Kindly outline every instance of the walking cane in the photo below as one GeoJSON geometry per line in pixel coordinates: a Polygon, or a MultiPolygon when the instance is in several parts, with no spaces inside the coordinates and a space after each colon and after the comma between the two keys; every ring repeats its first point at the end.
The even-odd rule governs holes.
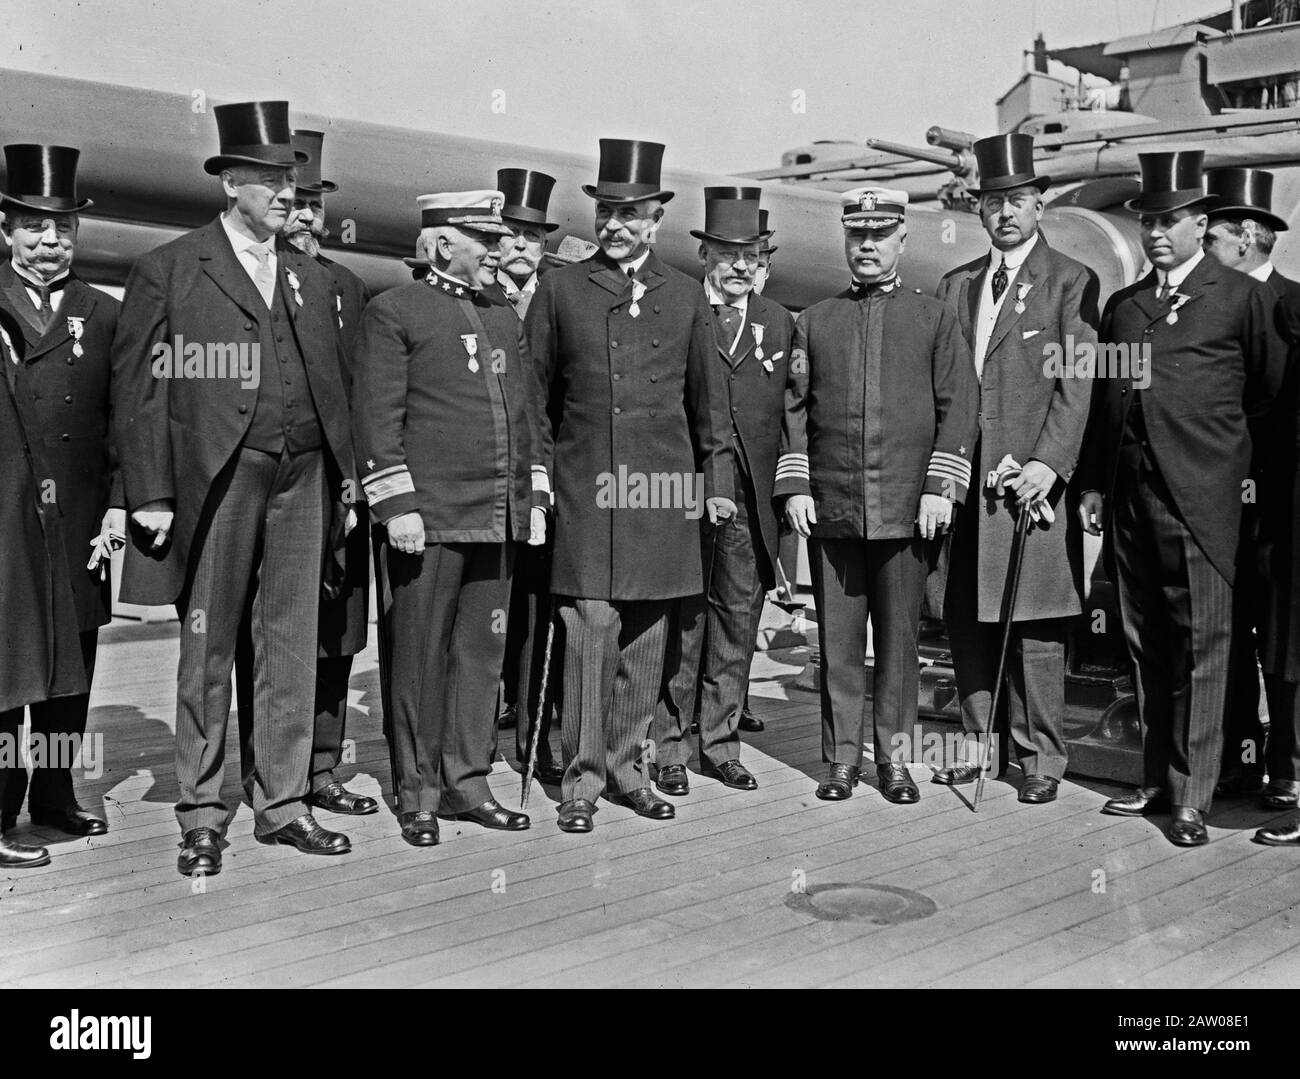
{"type": "Polygon", "coordinates": [[[977,812],[984,788],[986,771],[989,765],[989,756],[1000,698],[1005,675],[1016,600],[1020,581],[1024,550],[1030,518],[1029,506],[1020,507],[1016,523],[1008,574],[1008,581],[1004,588],[1002,618],[1003,630],[1000,653],[988,718],[988,735],[980,753],[980,768],[972,804],[972,811],[977,812]]]}
{"type": "Polygon", "coordinates": [[[536,767],[543,715],[549,719],[550,702],[548,694],[550,668],[555,629],[555,612],[552,608],[549,613],[541,679],[536,714],[531,716],[529,721],[527,763],[522,783],[521,800],[521,809],[526,809],[532,780],[536,767]]]}
{"type": "Polygon", "coordinates": [[[389,753],[391,786],[394,803],[401,811],[399,798],[400,788],[394,749],[393,718],[391,700],[391,643],[388,638],[387,625],[388,614],[391,607],[391,590],[388,579],[386,563],[387,535],[385,526],[374,526],[371,533],[374,573],[376,585],[376,601],[379,608],[376,621],[380,680],[380,697],[382,712],[382,731],[389,753]]]}

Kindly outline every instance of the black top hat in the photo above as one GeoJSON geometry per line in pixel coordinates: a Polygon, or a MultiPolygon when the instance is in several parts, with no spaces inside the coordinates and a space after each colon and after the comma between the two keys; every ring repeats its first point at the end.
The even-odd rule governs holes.
{"type": "Polygon", "coordinates": [[[555,178],[547,174],[531,170],[516,168],[504,168],[497,171],[497,187],[503,194],[505,202],[501,215],[505,222],[539,226],[550,232],[558,228],[558,224],[547,221],[547,210],[555,178]]]}
{"type": "Polygon", "coordinates": [[[770,242],[776,230],[768,228],[768,211],[765,209],[760,209],[759,214],[759,226],[762,236],[761,247],[760,249],[761,253],[770,255],[776,251],[777,247],[770,242]]]}
{"type": "Polygon", "coordinates": [[[1216,196],[1206,194],[1203,186],[1202,173],[1203,150],[1187,150],[1138,153],[1141,172],[1141,195],[1124,203],[1127,209],[1140,213],[1157,214],[1204,203],[1207,210],[1218,201],[1216,196]]]}
{"type": "Polygon", "coordinates": [[[295,129],[292,133],[291,144],[294,151],[306,154],[309,160],[305,163],[299,165],[296,184],[297,190],[316,194],[334,193],[339,189],[335,183],[321,179],[321,161],[323,133],[318,131],[295,129]]]}
{"type": "Polygon", "coordinates": [[[219,135],[220,153],[205,160],[204,170],[211,175],[219,175],[222,169],[241,164],[266,165],[283,168],[295,167],[309,162],[309,154],[293,149],[286,100],[218,105],[214,109],[219,135]]]}
{"type": "Polygon", "coordinates": [[[1046,190],[1051,182],[1050,177],[1035,175],[1033,136],[1017,133],[1008,133],[976,140],[972,148],[976,158],[979,176],[979,186],[974,192],[977,196],[1024,186],[1035,186],[1041,192],[1046,190]]]}
{"type": "Polygon", "coordinates": [[[93,204],[89,199],[78,200],[76,192],[76,173],[80,150],[71,147],[28,144],[13,144],[4,146],[6,169],[6,190],[3,194],[3,205],[38,211],[65,213],[80,212],[93,204]]]}
{"type": "Polygon", "coordinates": [[[597,185],[582,185],[582,192],[595,199],[611,203],[626,203],[651,198],[667,203],[675,192],[660,189],[661,160],[665,148],[663,144],[637,140],[605,139],[600,140],[600,158],[597,185]]]}
{"type": "Polygon", "coordinates": [[[1271,211],[1273,177],[1270,172],[1244,167],[1225,167],[1208,170],[1204,175],[1204,185],[1207,194],[1217,197],[1218,201],[1212,211],[1212,217],[1237,219],[1248,218],[1259,221],[1276,232],[1288,230],[1288,222],[1271,211]]]}
{"type": "Polygon", "coordinates": [[[690,229],[690,234],[698,239],[739,244],[759,243],[764,237],[759,206],[761,187],[706,187],[704,191],[705,207],[705,225],[703,230],[690,229]]]}

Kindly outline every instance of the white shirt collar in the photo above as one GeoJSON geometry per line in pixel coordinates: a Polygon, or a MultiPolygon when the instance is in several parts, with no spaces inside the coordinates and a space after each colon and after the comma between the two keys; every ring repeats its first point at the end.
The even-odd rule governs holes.
{"type": "Polygon", "coordinates": [[[1266,260],[1263,264],[1250,271],[1248,275],[1253,278],[1260,281],[1267,281],[1276,269],[1270,260],[1266,260]]]}
{"type": "Polygon", "coordinates": [[[255,248],[268,251],[271,257],[275,258],[275,237],[273,236],[264,241],[256,241],[233,228],[226,213],[220,215],[221,222],[236,254],[252,253],[255,248]]]}
{"type": "Polygon", "coordinates": [[[621,271],[626,275],[630,269],[633,272],[639,272],[651,253],[648,247],[637,258],[630,260],[618,260],[618,264],[621,271]]]}
{"type": "Polygon", "coordinates": [[[525,284],[521,287],[504,270],[498,269],[497,274],[497,281],[508,297],[517,293],[530,294],[536,290],[539,280],[537,274],[533,273],[525,284]]]}
{"type": "Polygon", "coordinates": [[[703,282],[707,301],[710,305],[729,305],[735,308],[743,314],[747,312],[747,307],[749,296],[748,292],[738,300],[733,299],[718,292],[706,277],[703,282]]]}
{"type": "Polygon", "coordinates": [[[1028,240],[1006,251],[993,247],[990,252],[990,267],[995,270],[1000,262],[1004,262],[1008,271],[1015,271],[1024,262],[1038,241],[1038,233],[1036,232],[1028,240]]]}
{"type": "Polygon", "coordinates": [[[1196,267],[1205,256],[1203,250],[1198,249],[1193,256],[1171,270],[1167,271],[1157,269],[1158,282],[1162,286],[1167,283],[1173,289],[1177,289],[1196,267]]]}
{"type": "Polygon", "coordinates": [[[27,287],[38,291],[42,286],[51,287],[69,277],[71,270],[66,270],[48,282],[40,282],[36,277],[20,267],[15,261],[11,261],[11,267],[14,272],[27,287]]]}

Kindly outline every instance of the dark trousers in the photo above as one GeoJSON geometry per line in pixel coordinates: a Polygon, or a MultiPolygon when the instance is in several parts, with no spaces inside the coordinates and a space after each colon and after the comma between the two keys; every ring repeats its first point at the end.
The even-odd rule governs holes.
{"type": "Polygon", "coordinates": [[[649,734],[662,681],[669,614],[676,600],[613,601],[556,596],[566,635],[564,676],[566,708],[561,739],[565,772],[561,785],[563,800],[583,799],[594,802],[603,792],[619,794],[649,786],[644,757],[650,757],[649,734]]]}
{"type": "Polygon", "coordinates": [[[1265,732],[1259,716],[1260,692],[1255,628],[1260,610],[1260,590],[1271,588],[1271,583],[1256,579],[1253,544],[1255,505],[1244,505],[1240,558],[1233,588],[1234,608],[1227,699],[1224,720],[1224,749],[1221,769],[1223,773],[1240,770],[1262,774],[1265,768],[1265,732]]]}
{"type": "Polygon", "coordinates": [[[1112,535],[1118,573],[1117,590],[1128,648],[1135,668],[1139,714],[1144,727],[1144,786],[1166,788],[1174,805],[1208,811],[1220,767],[1233,609],[1233,588],[1210,563],[1179,516],[1159,470],[1143,465],[1140,471],[1121,465],[1115,487],[1112,535]]]}
{"type": "Polygon", "coordinates": [[[874,655],[872,720],[876,765],[888,764],[901,734],[910,741],[917,721],[919,682],[918,636],[921,606],[927,572],[926,545],[920,538],[874,540],[852,539],[811,539],[808,546],[815,604],[818,613],[821,672],[822,760],[859,767],[867,725],[865,656],[870,618],[874,655]]]}
{"type": "Polygon", "coordinates": [[[737,491],[745,491],[734,520],[718,527],[702,519],[701,532],[704,593],[682,599],[669,626],[664,684],[652,729],[658,768],[686,764],[691,752],[689,730],[694,717],[699,716],[701,761],[717,766],[740,757],[739,718],[747,697],[749,676],[764,597],[758,561],[763,542],[749,485],[737,470],[737,491]]]}
{"type": "Polygon", "coordinates": [[[561,711],[563,700],[564,635],[550,595],[550,567],[553,547],[550,538],[542,548],[522,546],[517,554],[512,586],[502,676],[505,702],[516,705],[516,757],[522,763],[526,761],[528,730],[534,717],[539,717],[539,759],[548,760],[552,713],[543,707],[540,699],[548,626],[555,621],[547,692],[554,711],[561,711]]]}
{"type": "Polygon", "coordinates": [[[1300,683],[1285,680],[1266,674],[1264,680],[1269,719],[1269,730],[1265,763],[1269,780],[1300,780],[1300,683]]]}
{"type": "MultiPolygon", "coordinates": [[[[1024,774],[1062,779],[1068,762],[1063,726],[1067,619],[1032,619],[1013,623],[1008,649],[1006,686],[1003,691],[1007,726],[1024,774]]],[[[961,509],[949,556],[949,583],[946,594],[944,616],[950,641],[964,728],[967,734],[986,736],[997,726],[989,720],[1001,646],[1002,628],[999,623],[981,622],[978,617],[978,500],[974,491],[961,509]]],[[[967,745],[971,764],[981,760],[971,752],[976,747],[967,745]]]]}
{"type": "Polygon", "coordinates": [[[243,447],[215,480],[190,554],[187,585],[178,603],[181,624],[178,684],[176,775],[180,793],[177,814],[183,832],[198,827],[223,828],[229,812],[222,798],[226,734],[232,694],[231,677],[241,622],[248,610],[252,644],[253,760],[252,800],[256,835],[267,836],[305,813],[314,716],[315,661],[324,527],[327,499],[323,454],[318,450],[272,455],[243,447]]]}
{"type": "Polygon", "coordinates": [[[391,605],[381,613],[390,671],[387,698],[391,703],[390,743],[399,812],[461,813],[491,800],[487,779],[495,720],[494,707],[501,668],[515,543],[429,543],[419,556],[383,550],[391,605]]]}
{"type": "MultiPolygon", "coordinates": [[[[37,810],[56,810],[77,803],[70,763],[64,768],[59,760],[49,759],[42,766],[33,768],[29,787],[27,770],[17,760],[11,769],[0,764],[0,777],[0,815],[6,818],[17,817],[26,796],[31,808],[37,810]]],[[[54,698],[31,704],[31,735],[42,736],[50,753],[60,746],[80,745],[85,734],[90,698],[88,693],[54,698]]],[[[97,652],[98,627],[80,633],[80,644],[87,684],[92,685],[97,652]]],[[[23,708],[10,710],[16,718],[0,721],[0,726],[13,725],[15,732],[21,728],[23,708]]]]}

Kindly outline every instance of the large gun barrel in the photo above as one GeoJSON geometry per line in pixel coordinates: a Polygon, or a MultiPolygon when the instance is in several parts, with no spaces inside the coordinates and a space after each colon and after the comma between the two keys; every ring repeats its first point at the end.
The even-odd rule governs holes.
{"type": "Polygon", "coordinates": [[[924,161],[958,172],[964,171],[965,163],[960,154],[951,150],[919,148],[874,138],[866,140],[866,144],[871,148],[902,156],[924,161]]]}
{"type": "Polygon", "coordinates": [[[930,127],[926,132],[926,140],[929,145],[939,147],[960,153],[970,151],[975,140],[974,136],[968,133],[954,130],[935,125],[930,127]]]}

